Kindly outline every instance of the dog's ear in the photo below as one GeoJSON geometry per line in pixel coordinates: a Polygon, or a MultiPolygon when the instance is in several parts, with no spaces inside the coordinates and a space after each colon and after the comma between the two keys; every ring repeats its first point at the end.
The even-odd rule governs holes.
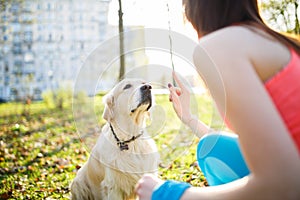
{"type": "Polygon", "coordinates": [[[113,117],[113,109],[114,99],[113,95],[109,93],[110,94],[105,95],[103,98],[103,102],[105,106],[103,114],[103,118],[107,121],[110,122],[113,117]]]}

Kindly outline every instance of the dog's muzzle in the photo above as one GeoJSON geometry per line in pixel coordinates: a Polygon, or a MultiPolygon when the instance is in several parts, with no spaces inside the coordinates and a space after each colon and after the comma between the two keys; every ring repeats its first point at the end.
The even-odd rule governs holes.
{"type": "Polygon", "coordinates": [[[131,110],[132,113],[138,108],[143,105],[148,105],[146,109],[147,111],[151,108],[152,104],[152,98],[151,89],[152,89],[151,85],[146,84],[144,85],[139,88],[140,96],[139,102],[136,108],[136,109],[135,109],[131,110]]]}
{"type": "Polygon", "coordinates": [[[148,85],[147,84],[143,85],[140,89],[141,93],[141,98],[140,105],[149,104],[149,107],[148,105],[147,110],[149,110],[152,104],[152,100],[151,89],[152,89],[151,85],[148,85]]]}

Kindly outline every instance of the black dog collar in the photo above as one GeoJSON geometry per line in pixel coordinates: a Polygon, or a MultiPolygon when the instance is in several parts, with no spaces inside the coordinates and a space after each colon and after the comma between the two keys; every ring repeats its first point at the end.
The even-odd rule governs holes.
{"type": "Polygon", "coordinates": [[[113,134],[116,141],[117,141],[117,145],[118,145],[121,151],[128,150],[129,150],[128,143],[129,143],[135,140],[140,137],[143,133],[142,131],[139,135],[135,136],[134,135],[131,139],[124,141],[122,141],[119,139],[114,131],[114,130],[111,124],[110,123],[110,128],[113,134]]]}

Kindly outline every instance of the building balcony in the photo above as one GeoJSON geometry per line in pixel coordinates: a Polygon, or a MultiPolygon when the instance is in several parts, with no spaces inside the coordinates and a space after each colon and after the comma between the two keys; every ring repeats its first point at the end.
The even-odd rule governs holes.
{"type": "Polygon", "coordinates": [[[21,69],[14,69],[12,72],[13,75],[18,76],[22,76],[23,73],[21,69]]]}
{"type": "Polygon", "coordinates": [[[22,47],[20,46],[16,46],[14,45],[12,49],[13,54],[22,54],[22,47]]]}

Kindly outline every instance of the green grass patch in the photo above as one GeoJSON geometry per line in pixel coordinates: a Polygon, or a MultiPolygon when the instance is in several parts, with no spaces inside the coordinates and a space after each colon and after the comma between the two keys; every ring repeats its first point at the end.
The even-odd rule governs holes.
{"type": "MultiPolygon", "coordinates": [[[[86,162],[89,155],[89,145],[94,145],[89,143],[87,139],[79,137],[71,106],[67,106],[62,110],[48,107],[42,102],[34,102],[29,105],[25,105],[21,103],[8,103],[0,105],[0,199],[68,199],[70,194],[69,185],[75,176],[78,169],[86,162]]],[[[162,162],[159,168],[159,176],[163,179],[172,179],[188,182],[195,186],[206,186],[206,181],[197,164],[196,159],[195,152],[198,139],[194,137],[191,131],[180,122],[172,108],[167,95],[157,95],[156,100],[157,108],[153,115],[160,121],[159,125],[150,120],[148,129],[157,143],[162,158],[162,162]]],[[[207,123],[211,123],[213,108],[210,97],[206,95],[195,97],[194,107],[194,113],[200,113],[198,116],[207,123]]],[[[95,113],[97,117],[97,124],[87,124],[87,130],[96,138],[99,131],[94,126],[103,126],[105,122],[101,117],[103,106],[101,102],[101,96],[97,96],[95,99],[91,99],[91,103],[94,103],[95,113]]]]}

